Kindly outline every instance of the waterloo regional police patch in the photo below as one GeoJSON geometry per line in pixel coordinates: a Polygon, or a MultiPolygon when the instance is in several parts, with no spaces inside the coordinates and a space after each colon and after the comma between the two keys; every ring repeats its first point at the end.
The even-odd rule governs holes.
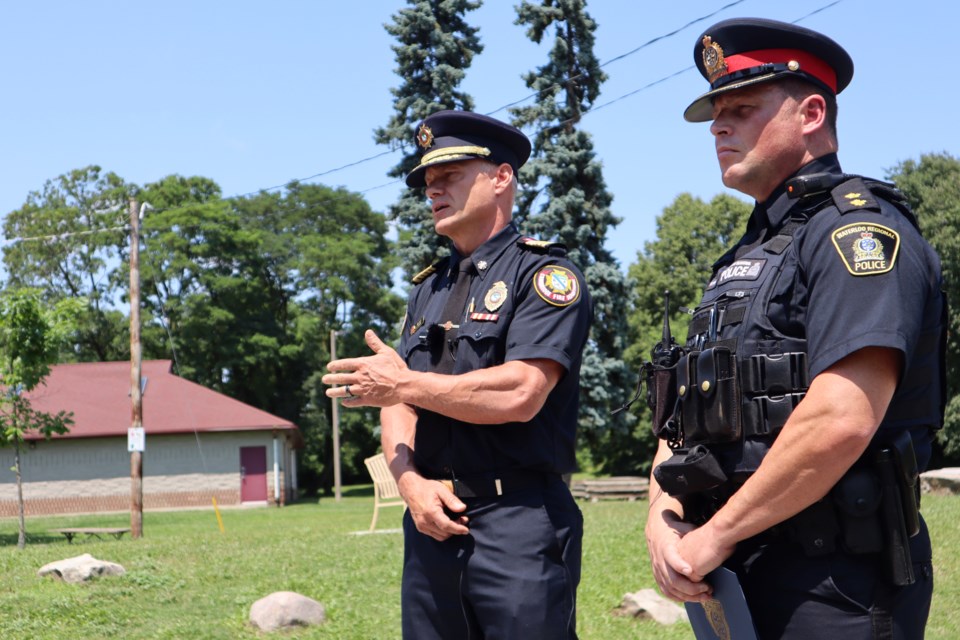
{"type": "Polygon", "coordinates": [[[849,273],[856,276],[864,276],[880,274],[888,272],[893,268],[897,257],[900,243],[900,235],[895,231],[882,225],[861,222],[847,225],[835,230],[832,235],[832,241],[849,273]]]}
{"type": "Polygon", "coordinates": [[[539,296],[549,304],[560,307],[568,306],[577,300],[580,295],[580,286],[576,276],[571,270],[557,265],[551,265],[541,269],[534,275],[534,287],[539,296]]]}

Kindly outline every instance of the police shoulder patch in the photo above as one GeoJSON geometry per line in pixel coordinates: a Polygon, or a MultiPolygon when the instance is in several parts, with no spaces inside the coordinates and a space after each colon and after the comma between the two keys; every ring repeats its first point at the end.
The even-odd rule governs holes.
{"type": "Polygon", "coordinates": [[[569,269],[558,265],[550,265],[537,270],[533,280],[534,288],[539,296],[546,302],[554,306],[561,307],[567,306],[575,302],[580,296],[580,285],[575,273],[569,269]]]}
{"type": "Polygon", "coordinates": [[[832,241],[849,273],[856,276],[868,276],[889,272],[893,267],[897,258],[900,244],[900,235],[894,230],[882,225],[863,222],[858,222],[838,228],[831,235],[832,241]]]}

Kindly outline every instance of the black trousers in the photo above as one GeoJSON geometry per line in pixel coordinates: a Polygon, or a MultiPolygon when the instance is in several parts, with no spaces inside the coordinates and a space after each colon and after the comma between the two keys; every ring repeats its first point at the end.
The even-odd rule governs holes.
{"type": "Polygon", "coordinates": [[[575,640],[576,591],[580,578],[583,523],[582,515],[565,484],[560,479],[546,487],[526,489],[496,498],[466,498],[469,534],[439,542],[417,531],[408,512],[404,516],[405,552],[402,586],[402,627],[404,640],[457,640],[490,638],[524,640],[575,640]]]}
{"type": "Polygon", "coordinates": [[[806,640],[839,638],[843,640],[922,640],[933,592],[933,579],[930,541],[926,525],[921,520],[921,531],[910,541],[916,582],[906,587],[894,587],[886,577],[881,558],[876,554],[854,555],[842,551],[819,557],[806,557],[799,545],[787,542],[776,542],[739,550],[726,565],[738,573],[760,640],[806,640]]]}

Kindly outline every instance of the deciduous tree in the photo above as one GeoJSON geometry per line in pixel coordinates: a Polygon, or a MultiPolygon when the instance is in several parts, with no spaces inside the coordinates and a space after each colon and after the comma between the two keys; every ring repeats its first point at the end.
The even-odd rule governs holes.
{"type": "Polygon", "coordinates": [[[919,160],[905,160],[889,171],[887,178],[893,180],[904,194],[915,212],[924,235],[938,252],[942,261],[947,299],[951,302],[947,349],[947,371],[948,403],[944,427],[938,439],[942,449],[932,462],[936,466],[960,464],[960,342],[960,284],[960,159],[944,152],[921,155],[919,160]]]}
{"type": "Polygon", "coordinates": [[[0,446],[12,445],[14,449],[14,471],[16,479],[19,524],[18,547],[24,548],[26,540],[24,500],[22,486],[21,448],[28,434],[33,431],[46,438],[67,432],[72,421],[71,414],[65,411],[50,414],[33,409],[27,394],[36,388],[50,372],[51,365],[57,361],[60,349],[66,337],[75,327],[76,320],[83,308],[82,301],[74,298],[64,298],[52,306],[45,304],[39,291],[26,289],[9,289],[0,294],[0,378],[2,385],[0,396],[0,446]]]}
{"type": "MultiPolygon", "coordinates": [[[[629,316],[629,323],[636,340],[627,351],[627,361],[637,371],[644,360],[650,360],[650,351],[662,337],[664,302],[664,291],[670,290],[671,331],[681,345],[685,339],[689,317],[685,311],[696,306],[702,294],[713,263],[740,238],[751,211],[751,205],[730,195],[718,195],[708,203],[689,194],[681,194],[656,218],[657,239],[646,243],[636,262],[629,267],[630,280],[633,284],[635,305],[629,316]]],[[[639,418],[639,426],[633,431],[629,442],[622,443],[623,454],[646,473],[657,444],[650,430],[650,415],[642,398],[630,408],[639,418]]]]}
{"type": "Polygon", "coordinates": [[[118,291],[114,273],[117,267],[118,248],[126,242],[127,199],[130,186],[115,174],[92,165],[68,172],[46,182],[40,190],[29,193],[23,206],[7,215],[3,224],[4,236],[16,240],[4,248],[3,258],[11,287],[38,287],[49,299],[84,298],[88,305],[78,322],[74,359],[100,361],[116,359],[126,352],[124,319],[113,308],[118,291]]]}

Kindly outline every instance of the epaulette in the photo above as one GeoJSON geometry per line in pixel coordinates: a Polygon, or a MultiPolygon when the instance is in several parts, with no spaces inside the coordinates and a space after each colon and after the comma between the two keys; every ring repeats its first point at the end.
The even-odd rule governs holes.
{"type": "Polygon", "coordinates": [[[542,254],[547,254],[557,256],[565,256],[567,252],[566,246],[563,243],[538,240],[528,237],[522,237],[515,242],[520,248],[536,252],[542,254]]]}
{"type": "Polygon", "coordinates": [[[880,211],[880,204],[873,195],[870,189],[861,177],[853,177],[833,189],[831,195],[834,203],[841,215],[852,211],[866,209],[880,211]]]}
{"type": "Polygon", "coordinates": [[[441,266],[449,260],[449,257],[446,257],[427,267],[415,275],[410,281],[414,284],[421,284],[426,278],[440,270],[441,266]]]}

